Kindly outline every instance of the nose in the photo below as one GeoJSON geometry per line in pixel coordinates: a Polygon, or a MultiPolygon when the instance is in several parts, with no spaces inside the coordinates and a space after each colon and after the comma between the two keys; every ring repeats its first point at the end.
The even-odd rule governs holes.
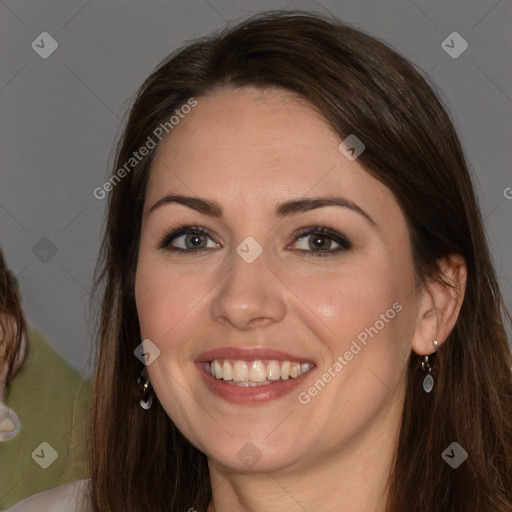
{"type": "Polygon", "coordinates": [[[285,286],[268,267],[264,253],[250,264],[234,252],[232,266],[215,290],[211,304],[211,314],[214,320],[225,325],[228,325],[239,330],[246,330],[257,327],[265,326],[282,320],[286,314],[285,286]]]}

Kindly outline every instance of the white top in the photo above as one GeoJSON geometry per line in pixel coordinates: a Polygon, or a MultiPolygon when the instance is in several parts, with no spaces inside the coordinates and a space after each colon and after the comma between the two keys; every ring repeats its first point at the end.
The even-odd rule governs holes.
{"type": "Polygon", "coordinates": [[[83,479],[40,492],[21,501],[5,512],[94,512],[90,502],[88,492],[90,479],[83,479]]]}

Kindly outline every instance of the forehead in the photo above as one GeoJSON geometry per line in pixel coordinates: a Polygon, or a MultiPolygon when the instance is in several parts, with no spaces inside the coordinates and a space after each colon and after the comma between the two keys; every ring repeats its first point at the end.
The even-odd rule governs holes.
{"type": "Polygon", "coordinates": [[[380,215],[375,210],[379,202],[395,202],[389,190],[364,170],[358,162],[348,160],[338,149],[340,138],[321,115],[309,104],[292,93],[280,89],[264,90],[254,88],[224,89],[209,96],[197,98],[197,106],[190,111],[160,144],[152,167],[146,195],[148,204],[168,192],[183,193],[238,202],[238,207],[272,205],[284,199],[335,193],[347,196],[350,200],[366,204],[368,212],[380,215]]]}

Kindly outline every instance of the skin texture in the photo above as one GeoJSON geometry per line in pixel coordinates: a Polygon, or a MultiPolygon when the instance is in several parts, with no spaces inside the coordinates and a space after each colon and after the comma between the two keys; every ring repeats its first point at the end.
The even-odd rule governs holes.
{"type": "MultiPolygon", "coordinates": [[[[309,510],[364,512],[384,510],[386,478],[390,467],[402,409],[405,370],[412,351],[420,355],[432,354],[434,338],[443,344],[456,319],[463,296],[433,283],[419,287],[415,283],[409,237],[403,214],[390,191],[354,161],[350,161],[337,149],[341,139],[312,107],[289,92],[278,90],[226,89],[198,100],[198,104],[159,146],[147,188],[136,280],[136,299],[142,339],[150,339],[162,353],[148,368],[151,382],[161,404],[184,435],[209,457],[213,494],[210,510],[278,511],[309,510]],[[310,360],[317,365],[298,390],[264,404],[233,404],[215,396],[205,386],[193,362],[203,351],[226,346],[275,348],[310,360]],[[298,403],[297,392],[308,390],[365,329],[372,326],[397,302],[403,307],[345,366],[308,404],[298,403]],[[336,194],[355,203],[372,218],[375,225],[350,208],[331,206],[278,218],[273,214],[276,204],[287,200],[336,194]],[[205,251],[179,254],[158,247],[164,236],[180,225],[201,225],[210,231],[212,236],[202,235],[205,251]],[[346,236],[353,247],[321,258],[313,256],[315,234],[297,240],[294,231],[318,223],[346,236]],[[148,211],[159,199],[170,193],[201,197],[218,202],[225,212],[222,218],[209,217],[176,202],[148,211]],[[250,235],[264,250],[250,265],[236,253],[237,246],[250,235]],[[250,468],[236,455],[250,441],[262,457],[250,468]]],[[[439,262],[444,271],[464,292],[465,263],[456,257],[439,262]]],[[[323,253],[340,246],[326,237],[323,253]]],[[[185,236],[173,240],[173,245],[184,249],[185,236]]]]}

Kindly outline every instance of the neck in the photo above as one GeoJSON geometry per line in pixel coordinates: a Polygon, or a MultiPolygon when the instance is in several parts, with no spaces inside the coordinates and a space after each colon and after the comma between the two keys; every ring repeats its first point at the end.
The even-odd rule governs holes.
{"type": "Polygon", "coordinates": [[[319,454],[316,460],[301,461],[301,465],[282,469],[274,472],[262,473],[240,474],[211,460],[209,461],[212,492],[212,499],[207,512],[226,512],[232,510],[243,512],[288,512],[321,510],[325,512],[382,512],[386,507],[388,477],[393,463],[402,410],[400,397],[396,397],[380,422],[360,434],[347,445],[330,453],[319,454]]]}

